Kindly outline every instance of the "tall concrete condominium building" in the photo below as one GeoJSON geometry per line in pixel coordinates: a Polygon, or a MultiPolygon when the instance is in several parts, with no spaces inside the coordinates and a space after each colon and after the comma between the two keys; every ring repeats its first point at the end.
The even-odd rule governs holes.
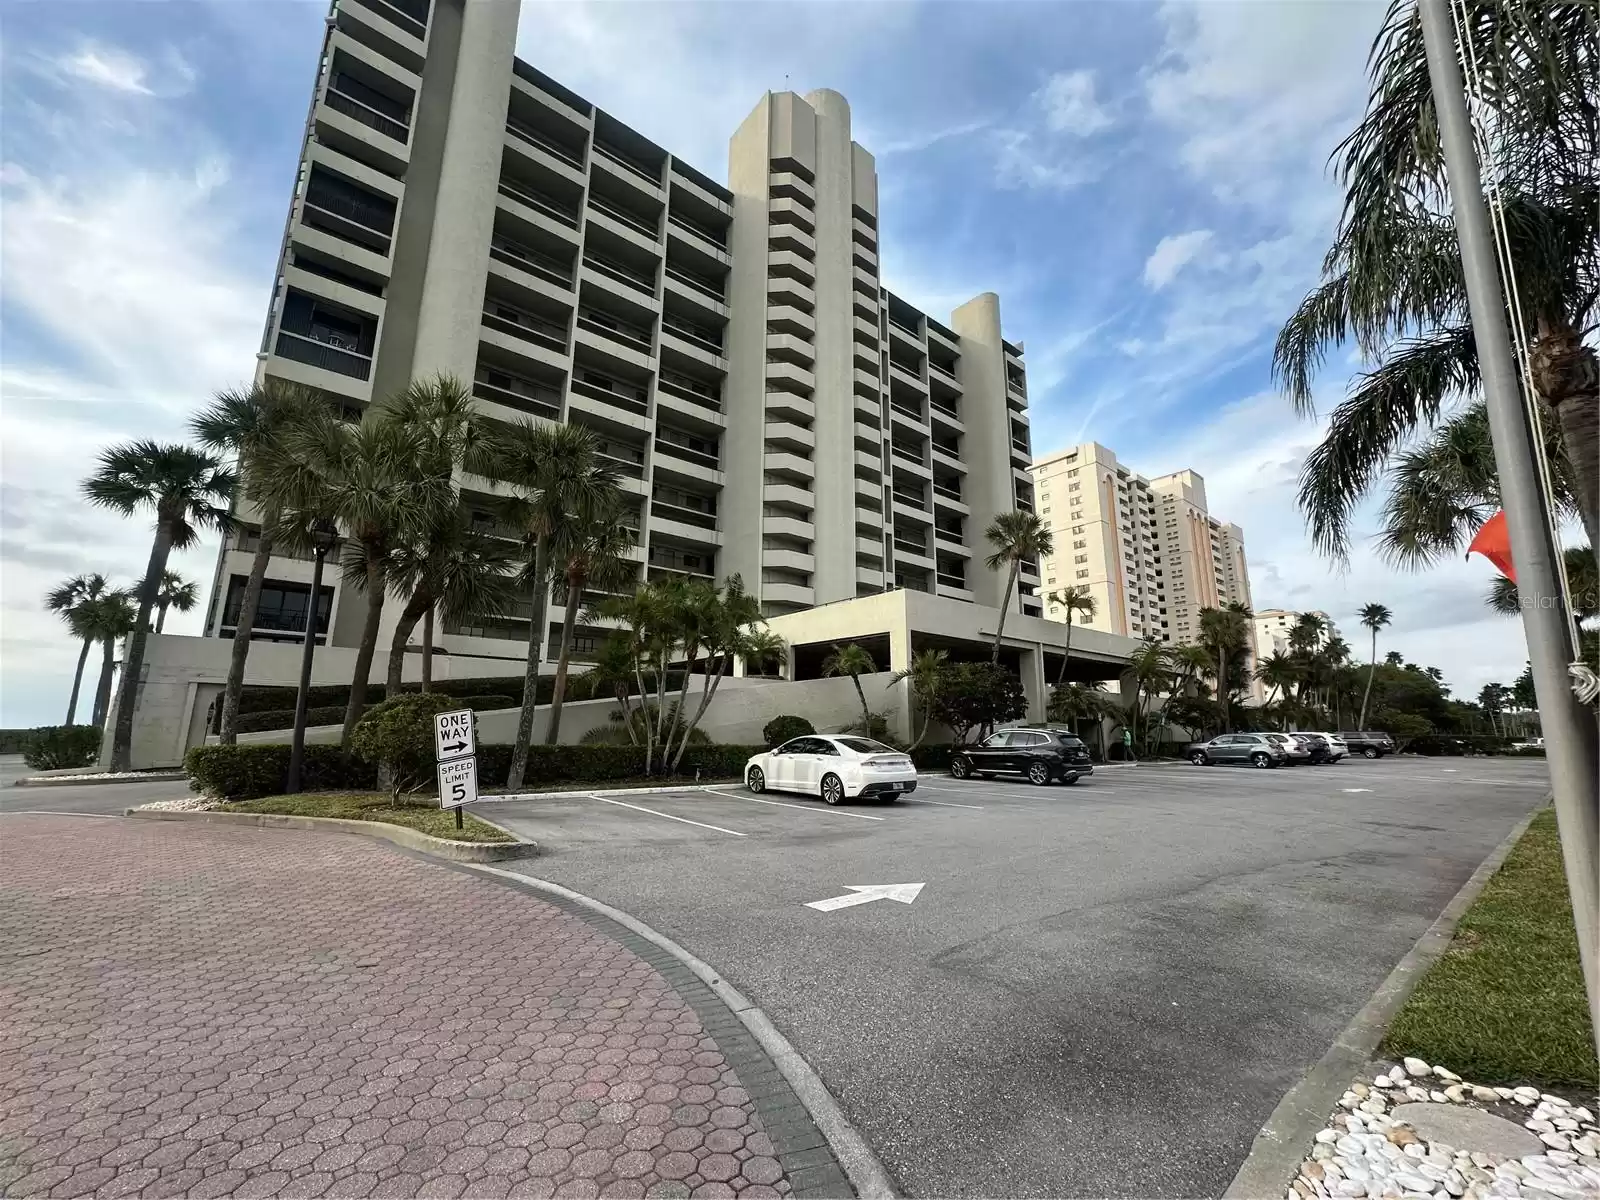
{"type": "Polygon", "coordinates": [[[1086,624],[1108,632],[1167,644],[1198,641],[1200,610],[1237,601],[1249,606],[1251,596],[1242,529],[1209,515],[1203,478],[1190,469],[1148,479],[1120,464],[1112,451],[1097,443],[1088,443],[1038,459],[1031,467],[1040,513],[1052,531],[1055,551],[1042,561],[1045,618],[1066,620],[1065,610],[1048,599],[1049,593],[1071,586],[1087,587],[1096,604],[1096,616],[1086,624]]]}
{"type": "MultiPolygon", "coordinates": [[[[1291,651],[1290,634],[1301,615],[1312,615],[1321,618],[1325,624],[1324,632],[1318,640],[1319,647],[1338,632],[1329,614],[1318,610],[1307,611],[1275,609],[1264,609],[1254,613],[1253,624],[1254,651],[1259,662],[1277,654],[1287,654],[1291,651]]],[[[1254,680],[1252,696],[1257,704],[1265,703],[1272,691],[1259,680],[1254,680]]]]}
{"type": "MultiPolygon", "coordinates": [[[[519,4],[504,0],[336,0],[331,9],[257,375],[314,385],[354,411],[381,404],[412,379],[445,372],[470,381],[484,417],[501,422],[538,418],[590,428],[622,476],[640,578],[675,573],[721,580],[737,572],[772,616],[899,587],[998,606],[1004,579],[983,567],[983,531],[997,513],[1033,506],[1023,348],[1003,338],[997,297],[980,294],[941,323],[884,291],[880,283],[878,185],[872,154],[852,140],[847,101],[834,91],[767,93],[732,136],[726,188],[514,55],[519,4]]],[[[273,558],[254,635],[298,640],[309,604],[310,562],[273,558]]],[[[457,655],[520,658],[527,635],[528,606],[511,616],[444,625],[439,645],[457,655]]],[[[232,635],[255,536],[246,529],[221,554],[209,634],[232,635]]],[[[332,644],[355,645],[366,604],[360,593],[334,580],[315,603],[332,644]]],[[[479,527],[498,534],[487,480],[464,477],[461,494],[479,527]]],[[[1029,565],[1013,609],[1039,616],[1037,566],[1029,565]]],[[[602,630],[579,630],[575,653],[588,657],[602,630]]]]}

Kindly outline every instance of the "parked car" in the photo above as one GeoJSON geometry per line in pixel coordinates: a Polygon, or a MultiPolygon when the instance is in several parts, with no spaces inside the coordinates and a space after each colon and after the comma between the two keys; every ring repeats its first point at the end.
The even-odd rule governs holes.
{"type": "Polygon", "coordinates": [[[1271,740],[1273,735],[1261,734],[1224,734],[1205,742],[1191,743],[1186,749],[1186,755],[1195,765],[1207,765],[1233,763],[1246,764],[1262,769],[1278,767],[1290,760],[1285,747],[1271,740]]]}
{"type": "Polygon", "coordinates": [[[1306,748],[1311,765],[1322,765],[1334,761],[1331,749],[1325,737],[1319,733],[1298,731],[1288,735],[1295,741],[1306,748]]]}
{"type": "Polygon", "coordinates": [[[1379,731],[1340,731],[1338,735],[1346,744],[1350,753],[1359,754],[1368,759],[1376,759],[1396,752],[1396,743],[1389,734],[1379,731]]]}
{"type": "Polygon", "coordinates": [[[1319,731],[1309,731],[1310,734],[1322,739],[1327,743],[1329,756],[1328,761],[1335,763],[1349,754],[1348,745],[1340,736],[1334,733],[1319,731]]]}
{"type": "Polygon", "coordinates": [[[1293,734],[1268,732],[1262,735],[1285,752],[1285,765],[1308,765],[1314,761],[1313,750],[1310,744],[1300,740],[1293,734]]]}
{"type": "Polygon", "coordinates": [[[883,798],[891,801],[917,788],[917,772],[909,755],[869,738],[849,735],[811,735],[791,739],[772,750],[750,757],[743,774],[749,790],[760,793],[769,789],[818,795],[831,806],[843,803],[846,798],[883,798]]]}
{"type": "Polygon", "coordinates": [[[1082,740],[1068,730],[1036,726],[1001,728],[977,745],[959,747],[952,756],[950,770],[954,777],[965,780],[975,774],[987,778],[1000,774],[1019,774],[1038,787],[1057,781],[1070,785],[1093,772],[1088,749],[1082,740]]]}

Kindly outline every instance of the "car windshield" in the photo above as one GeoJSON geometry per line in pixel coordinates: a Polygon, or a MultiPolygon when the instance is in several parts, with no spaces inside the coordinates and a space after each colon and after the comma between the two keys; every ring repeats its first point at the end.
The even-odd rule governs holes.
{"type": "Polygon", "coordinates": [[[1067,733],[1057,733],[1056,736],[1058,741],[1063,745],[1070,747],[1077,747],[1085,745],[1081,739],[1074,735],[1067,733]]]}
{"type": "Polygon", "coordinates": [[[888,753],[899,753],[891,747],[870,739],[858,737],[840,737],[833,740],[839,745],[855,752],[865,754],[888,753]]]}

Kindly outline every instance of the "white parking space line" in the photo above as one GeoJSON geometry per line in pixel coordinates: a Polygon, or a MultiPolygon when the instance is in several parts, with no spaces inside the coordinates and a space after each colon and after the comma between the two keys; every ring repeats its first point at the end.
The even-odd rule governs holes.
{"type": "MultiPolygon", "coordinates": [[[[900,803],[924,804],[983,811],[984,806],[961,804],[950,802],[944,802],[922,799],[912,799],[908,797],[903,799],[900,803]]],[[[925,785],[918,790],[925,790],[925,785]]]]}
{"type": "Polygon", "coordinates": [[[591,799],[699,827],[713,830],[734,836],[745,837],[744,833],[726,828],[688,819],[642,806],[636,805],[594,794],[587,794],[591,799]]]}
{"type": "Polygon", "coordinates": [[[882,822],[885,818],[850,812],[841,811],[830,806],[821,808],[813,806],[771,800],[734,793],[717,792],[713,794],[721,798],[729,798],[804,811],[813,815],[838,816],[882,822]]]}

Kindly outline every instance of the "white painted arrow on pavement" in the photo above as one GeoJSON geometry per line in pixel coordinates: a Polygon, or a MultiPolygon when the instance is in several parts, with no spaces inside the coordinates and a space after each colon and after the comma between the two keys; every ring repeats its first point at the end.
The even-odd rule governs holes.
{"type": "Polygon", "coordinates": [[[807,903],[806,906],[824,912],[868,903],[879,900],[892,900],[908,905],[912,903],[925,885],[918,883],[871,885],[849,885],[849,894],[807,903]]]}

